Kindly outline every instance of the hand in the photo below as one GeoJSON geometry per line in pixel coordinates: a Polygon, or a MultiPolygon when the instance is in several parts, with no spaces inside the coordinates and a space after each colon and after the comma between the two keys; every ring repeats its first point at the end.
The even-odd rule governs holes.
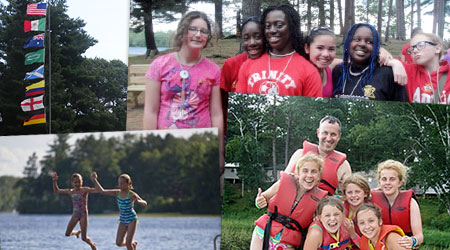
{"type": "Polygon", "coordinates": [[[344,227],[350,234],[355,233],[355,230],[353,221],[346,218],[345,218],[343,222],[344,227]]]}
{"type": "Polygon", "coordinates": [[[258,193],[256,197],[255,201],[259,208],[263,208],[267,206],[267,201],[263,194],[262,196],[262,192],[261,188],[258,188],[258,193]]]}
{"type": "Polygon", "coordinates": [[[403,247],[407,249],[412,249],[413,241],[411,237],[407,236],[405,236],[401,237],[398,241],[398,244],[403,247]]]}
{"type": "Polygon", "coordinates": [[[394,77],[394,81],[398,83],[399,85],[404,86],[408,83],[407,82],[408,77],[406,71],[403,65],[399,62],[394,62],[396,63],[392,63],[392,69],[394,77]]]}
{"type": "Polygon", "coordinates": [[[381,66],[387,65],[388,61],[394,57],[385,49],[381,47],[379,51],[379,61],[378,61],[381,66]]]}
{"type": "Polygon", "coordinates": [[[52,179],[53,181],[57,181],[59,177],[55,171],[52,175],[52,179]]]}
{"type": "Polygon", "coordinates": [[[98,177],[96,172],[94,172],[91,174],[91,178],[92,180],[96,180],[98,177]]]}

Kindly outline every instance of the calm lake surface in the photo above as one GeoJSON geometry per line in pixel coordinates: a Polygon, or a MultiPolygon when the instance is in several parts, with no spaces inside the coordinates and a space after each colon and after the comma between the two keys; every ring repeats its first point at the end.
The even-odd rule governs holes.
{"type": "MultiPolygon", "coordinates": [[[[146,51],[146,47],[129,47],[129,51],[128,54],[131,55],[145,55],[146,51]]],[[[158,51],[164,51],[170,48],[164,47],[158,47],[158,51]]]]}
{"type": "MultiPolygon", "coordinates": [[[[137,231],[134,238],[138,242],[137,249],[181,249],[186,250],[203,249],[210,250],[214,249],[214,239],[216,235],[220,234],[220,217],[143,217],[138,215],[139,219],[137,231]]],[[[66,237],[65,234],[66,227],[71,215],[32,215],[0,214],[0,250],[14,250],[18,249],[31,250],[62,250],[70,250],[91,249],[87,244],[74,236],[66,237]]],[[[115,240],[118,224],[118,216],[106,216],[90,215],[89,219],[88,236],[96,243],[98,250],[125,249],[115,246],[115,240]]],[[[217,241],[217,247],[219,247],[219,241],[217,241]]],[[[79,226],[75,228],[78,230],[79,226]]]]}

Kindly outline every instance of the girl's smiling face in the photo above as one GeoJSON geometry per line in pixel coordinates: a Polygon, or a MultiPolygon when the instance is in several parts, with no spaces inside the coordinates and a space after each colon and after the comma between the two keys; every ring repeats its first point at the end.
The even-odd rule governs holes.
{"type": "Polygon", "coordinates": [[[357,223],[360,230],[363,235],[369,239],[373,239],[378,238],[378,236],[380,232],[382,224],[382,221],[378,218],[373,210],[369,209],[364,209],[366,210],[359,211],[357,215],[357,223]]]}
{"type": "Polygon", "coordinates": [[[310,61],[319,69],[323,69],[330,65],[334,59],[336,54],[335,38],[330,35],[321,35],[314,37],[314,39],[309,46],[305,43],[305,50],[307,54],[309,54],[310,61]]]}
{"type": "Polygon", "coordinates": [[[348,203],[353,207],[358,207],[364,203],[364,199],[369,195],[363,192],[365,191],[357,185],[353,183],[349,183],[351,184],[348,184],[345,190],[345,198],[348,203]]]}
{"type": "Polygon", "coordinates": [[[322,212],[319,216],[319,218],[322,224],[329,233],[336,233],[339,229],[344,219],[344,213],[335,206],[331,205],[325,205],[322,210],[322,212]]]}
{"type": "Polygon", "coordinates": [[[371,56],[373,49],[373,36],[372,32],[370,28],[366,26],[359,26],[356,30],[353,36],[352,40],[350,44],[349,51],[352,61],[355,66],[363,67],[367,65],[371,56]]]}
{"type": "Polygon", "coordinates": [[[118,185],[120,190],[127,190],[129,188],[129,184],[127,182],[124,178],[119,177],[118,180],[118,185]]]}
{"type": "Polygon", "coordinates": [[[392,196],[397,194],[400,190],[402,183],[403,182],[399,179],[399,175],[397,171],[393,169],[383,169],[380,173],[379,184],[383,193],[388,196],[392,196]]]}
{"type": "Polygon", "coordinates": [[[286,54],[293,51],[292,41],[290,35],[289,23],[283,11],[279,10],[273,10],[268,13],[264,22],[265,27],[264,28],[265,32],[265,36],[271,48],[273,53],[281,55],[286,54]]]}
{"type": "Polygon", "coordinates": [[[305,162],[304,162],[300,169],[299,174],[299,181],[300,187],[304,188],[306,190],[310,190],[316,186],[320,179],[320,172],[319,168],[315,162],[311,161],[307,161],[305,162]]]}
{"type": "Polygon", "coordinates": [[[242,39],[243,43],[242,43],[244,51],[246,51],[248,55],[248,58],[255,59],[260,57],[264,51],[264,46],[263,35],[260,24],[253,21],[248,21],[250,22],[246,23],[242,30],[242,39]]]}
{"type": "Polygon", "coordinates": [[[81,188],[83,182],[81,178],[77,176],[76,176],[72,178],[72,182],[71,183],[73,188],[76,189],[80,189],[80,186],[81,188]]]}
{"type": "Polygon", "coordinates": [[[201,18],[197,18],[193,20],[192,20],[184,36],[183,41],[183,45],[181,46],[187,46],[188,48],[195,49],[202,49],[206,46],[208,39],[210,31],[209,30],[206,21],[201,18]]]}

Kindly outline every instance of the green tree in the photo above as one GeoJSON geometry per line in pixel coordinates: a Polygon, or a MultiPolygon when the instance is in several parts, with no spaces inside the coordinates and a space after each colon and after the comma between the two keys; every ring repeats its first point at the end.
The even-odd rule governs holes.
{"type": "MultiPolygon", "coordinates": [[[[126,65],[118,61],[107,62],[101,59],[87,59],[81,55],[97,41],[83,30],[85,24],[84,20],[71,18],[66,14],[67,8],[65,0],[51,0],[48,7],[47,28],[50,32],[46,32],[46,67],[45,74],[46,88],[45,101],[47,121],[51,118],[51,133],[121,130],[125,129],[125,120],[127,69],[126,65]],[[51,65],[51,88],[49,83],[50,78],[48,70],[51,65]],[[51,105],[47,96],[51,95],[51,105]]],[[[23,121],[32,116],[33,112],[21,112],[20,103],[24,98],[25,86],[33,82],[23,80],[26,72],[30,72],[36,68],[36,64],[24,66],[24,54],[31,51],[29,49],[23,50],[23,42],[35,32],[23,33],[23,20],[38,18],[25,15],[26,5],[30,2],[23,0],[8,0],[8,5],[0,5],[0,63],[0,112],[4,121],[0,125],[0,135],[47,133],[50,129],[50,123],[23,127],[23,121]]]]}

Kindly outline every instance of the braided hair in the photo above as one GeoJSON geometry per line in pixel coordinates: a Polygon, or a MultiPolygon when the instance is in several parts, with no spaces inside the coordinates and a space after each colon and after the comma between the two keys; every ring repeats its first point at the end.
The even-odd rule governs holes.
{"type": "MultiPolygon", "coordinates": [[[[267,7],[263,12],[261,20],[262,27],[265,27],[266,18],[269,12],[273,11],[278,10],[283,12],[288,22],[290,37],[294,50],[303,57],[307,57],[304,48],[304,42],[300,26],[300,18],[299,14],[291,5],[285,4],[280,5],[272,6],[267,7]]],[[[266,48],[271,49],[270,45],[268,42],[266,37],[264,35],[264,41],[266,48]]]]}
{"type": "Polygon", "coordinates": [[[380,39],[377,31],[372,25],[363,23],[359,23],[353,25],[348,32],[344,44],[344,49],[342,66],[342,73],[337,82],[336,87],[333,92],[334,97],[339,94],[342,94],[344,90],[343,87],[345,80],[349,80],[349,68],[351,64],[352,60],[349,52],[351,43],[355,32],[359,27],[367,27],[371,30],[373,39],[373,47],[371,55],[369,59],[368,65],[369,69],[364,73],[361,79],[361,88],[362,88],[369,83],[373,76],[373,73],[378,63],[378,58],[380,47],[380,39]]]}

